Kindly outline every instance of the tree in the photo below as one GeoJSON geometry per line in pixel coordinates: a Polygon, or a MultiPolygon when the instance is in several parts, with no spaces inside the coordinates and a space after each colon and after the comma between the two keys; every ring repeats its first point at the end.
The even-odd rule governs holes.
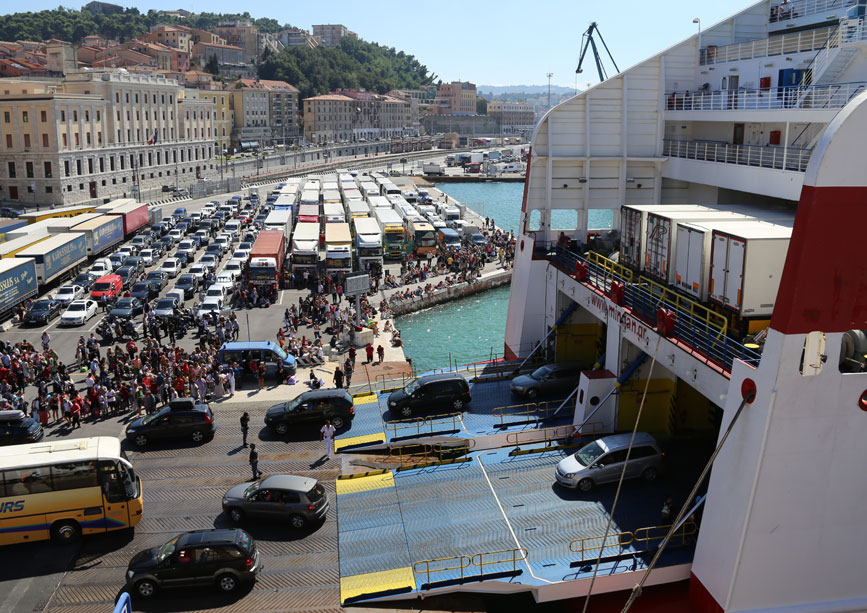
{"type": "Polygon", "coordinates": [[[209,57],[205,66],[205,71],[213,75],[219,75],[220,71],[220,67],[218,59],[215,53],[209,56],[209,57]]]}
{"type": "Polygon", "coordinates": [[[488,101],[484,98],[478,96],[476,104],[476,113],[479,115],[486,115],[487,111],[488,101]]]}

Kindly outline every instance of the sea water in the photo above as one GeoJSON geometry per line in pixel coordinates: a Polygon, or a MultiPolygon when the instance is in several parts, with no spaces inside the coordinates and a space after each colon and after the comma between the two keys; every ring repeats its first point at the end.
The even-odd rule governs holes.
{"type": "MultiPolygon", "coordinates": [[[[505,286],[436,306],[422,311],[397,318],[395,323],[400,330],[404,345],[404,352],[419,372],[444,367],[454,363],[463,364],[502,357],[509,292],[509,287],[505,286]]],[[[520,217],[524,184],[513,182],[505,183],[480,182],[476,183],[452,183],[436,184],[437,188],[484,217],[492,217],[499,228],[517,233],[520,217]]],[[[612,214],[607,211],[591,210],[588,215],[589,228],[611,227],[612,214]]],[[[555,211],[552,217],[552,227],[568,227],[568,213],[555,211]]]]}

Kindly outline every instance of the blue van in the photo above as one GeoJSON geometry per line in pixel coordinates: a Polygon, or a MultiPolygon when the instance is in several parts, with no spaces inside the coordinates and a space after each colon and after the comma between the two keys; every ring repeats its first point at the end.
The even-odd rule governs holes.
{"type": "Polygon", "coordinates": [[[227,342],[222,345],[218,353],[218,364],[230,366],[236,361],[244,374],[252,374],[250,367],[251,360],[256,362],[263,361],[266,367],[266,376],[272,376],[278,372],[279,365],[282,361],[284,372],[293,376],[296,372],[296,361],[294,357],[286,353],[275,341],[255,341],[253,342],[227,342]]]}
{"type": "Polygon", "coordinates": [[[453,228],[440,228],[437,232],[437,241],[440,247],[445,249],[450,248],[454,248],[459,249],[461,246],[461,242],[459,234],[453,228]]]}

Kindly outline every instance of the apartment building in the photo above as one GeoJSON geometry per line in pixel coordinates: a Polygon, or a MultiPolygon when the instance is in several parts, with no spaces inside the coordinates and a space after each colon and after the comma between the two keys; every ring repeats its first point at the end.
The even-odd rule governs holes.
{"type": "Polygon", "coordinates": [[[258,57],[259,49],[259,30],[248,21],[237,21],[220,23],[212,32],[225,40],[225,44],[243,48],[244,50],[244,61],[248,63],[255,63],[258,57]]]}
{"type": "Polygon", "coordinates": [[[62,80],[0,80],[0,197],[13,201],[60,205],[86,202],[133,195],[139,190],[177,183],[181,185],[213,175],[215,166],[213,102],[190,95],[176,82],[159,75],[130,74],[117,69],[73,74],[62,80]]]}
{"type": "Polygon", "coordinates": [[[218,154],[224,150],[230,149],[231,143],[233,122],[233,112],[231,106],[231,99],[232,93],[228,91],[219,90],[217,91],[200,91],[200,98],[213,102],[214,108],[214,117],[213,121],[214,135],[214,141],[216,145],[218,154]]]}
{"type": "Polygon", "coordinates": [[[487,115],[496,118],[499,125],[501,134],[525,134],[531,132],[535,124],[535,106],[524,103],[520,103],[504,101],[490,101],[487,105],[487,115]]]}
{"type": "Polygon", "coordinates": [[[288,47],[295,46],[305,46],[311,48],[317,47],[320,43],[319,39],[311,34],[309,31],[294,27],[282,31],[278,33],[278,39],[283,45],[288,47]]]}
{"type": "Polygon", "coordinates": [[[346,142],[373,140],[382,137],[396,137],[418,133],[412,124],[411,105],[409,101],[390,96],[354,91],[341,90],[332,93],[303,100],[304,112],[303,120],[304,136],[306,140],[317,143],[346,142]]]}
{"type": "Polygon", "coordinates": [[[212,56],[216,56],[217,60],[220,65],[239,65],[245,63],[245,50],[240,47],[231,45],[200,42],[194,44],[192,48],[192,62],[201,67],[205,66],[212,56]]]}
{"type": "Polygon", "coordinates": [[[444,83],[440,85],[435,104],[439,114],[448,115],[471,115],[476,114],[476,102],[477,98],[476,87],[474,84],[466,82],[453,82],[451,83],[444,83]]]}
{"type": "Polygon", "coordinates": [[[232,140],[241,148],[251,148],[286,142],[297,138],[300,131],[298,118],[299,102],[299,91],[292,85],[282,81],[250,79],[238,79],[231,97],[234,114],[234,128],[232,132],[232,140]]]}
{"type": "Polygon", "coordinates": [[[150,32],[139,37],[140,40],[161,44],[190,53],[192,49],[192,39],[189,29],[185,28],[165,25],[159,25],[151,28],[150,32]]]}
{"type": "Polygon", "coordinates": [[[340,24],[323,24],[321,25],[313,25],[312,30],[313,36],[318,38],[321,45],[328,47],[336,47],[344,37],[352,37],[357,38],[357,34],[340,24]]]}

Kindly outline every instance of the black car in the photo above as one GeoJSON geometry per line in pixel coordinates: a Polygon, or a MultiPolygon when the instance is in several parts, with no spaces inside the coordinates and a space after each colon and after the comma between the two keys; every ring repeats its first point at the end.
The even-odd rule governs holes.
{"type": "Polygon", "coordinates": [[[181,268],[185,268],[194,260],[194,256],[187,252],[177,251],[170,257],[176,258],[180,263],[181,268]]]}
{"type": "Polygon", "coordinates": [[[147,273],[145,280],[153,285],[159,289],[157,290],[162,290],[166,285],[168,281],[168,275],[166,272],[159,270],[155,270],[147,273]]]}
{"type": "Polygon", "coordinates": [[[191,398],[180,398],[172,401],[169,405],[156,412],[132,422],[126,428],[126,438],[139,447],[145,446],[152,440],[157,440],[177,438],[186,438],[197,443],[203,442],[213,437],[216,427],[214,416],[207,404],[195,404],[191,398]]]}
{"type": "Polygon", "coordinates": [[[123,288],[125,289],[129,287],[138,280],[139,275],[139,271],[132,267],[123,266],[115,271],[115,274],[121,277],[123,288]]]}
{"type": "Polygon", "coordinates": [[[61,314],[62,306],[58,301],[51,299],[41,299],[34,302],[24,315],[24,323],[33,324],[40,324],[47,323],[61,314]]]}
{"type": "Polygon", "coordinates": [[[220,592],[231,593],[244,581],[252,582],[261,568],[256,543],[248,533],[239,529],[211,529],[193,531],[180,534],[163,545],[146,549],[138,553],[130,560],[126,576],[126,588],[136,597],[149,598],[155,595],[158,589],[166,587],[185,587],[197,585],[215,586],[220,592]]]}
{"type": "Polygon", "coordinates": [[[408,417],[417,412],[430,412],[445,413],[462,410],[471,400],[469,385],[464,377],[458,373],[442,373],[423,376],[413,380],[406,386],[391,393],[388,398],[388,406],[390,411],[404,417],[408,417]]]}
{"type": "Polygon", "coordinates": [[[144,281],[142,282],[138,282],[133,285],[131,291],[131,296],[140,300],[143,302],[149,301],[154,298],[158,297],[160,292],[160,287],[158,283],[144,281]]]}
{"type": "Polygon", "coordinates": [[[185,236],[189,231],[190,227],[189,223],[182,221],[176,225],[176,229],[180,230],[185,236]]]}
{"type": "Polygon", "coordinates": [[[135,267],[139,274],[141,274],[144,272],[145,266],[144,258],[140,256],[128,256],[123,261],[122,265],[126,267],[135,267]]]}
{"type": "Polygon", "coordinates": [[[170,231],[171,227],[168,223],[162,222],[152,225],[152,233],[156,234],[160,237],[164,236],[170,231]]]}
{"type": "Polygon", "coordinates": [[[223,249],[221,245],[214,243],[207,246],[205,250],[205,254],[212,254],[216,256],[218,260],[222,258],[223,253],[223,249]]]}
{"type": "Polygon", "coordinates": [[[165,236],[155,243],[154,246],[159,245],[163,253],[167,253],[172,248],[174,244],[174,240],[167,236],[165,236]]]}
{"type": "Polygon", "coordinates": [[[0,413],[0,446],[19,444],[32,443],[37,442],[43,438],[44,434],[41,424],[35,419],[26,416],[24,412],[19,410],[2,410],[0,413]]]}
{"type": "Polygon", "coordinates": [[[109,314],[112,317],[116,317],[122,319],[129,319],[137,315],[142,314],[143,310],[143,303],[137,297],[125,297],[117,300],[116,304],[112,309],[109,314]]]}
{"type": "Polygon", "coordinates": [[[0,207],[0,217],[17,218],[22,214],[17,210],[9,207],[0,207]]]}
{"type": "Polygon", "coordinates": [[[93,284],[100,276],[89,272],[83,272],[78,274],[72,282],[72,285],[78,285],[84,288],[86,292],[89,292],[93,284]]]}
{"type": "Polygon", "coordinates": [[[180,276],[175,284],[175,288],[180,289],[184,291],[184,298],[187,299],[191,298],[198,291],[199,285],[198,280],[194,275],[188,274],[184,274],[180,276]]]}
{"type": "Polygon", "coordinates": [[[352,398],[345,389],[322,389],[305,392],[294,400],[273,406],[267,410],[264,421],[266,425],[281,435],[287,434],[291,426],[309,424],[322,424],[326,418],[330,420],[335,429],[340,429],[354,418],[354,408],[352,398]]]}

